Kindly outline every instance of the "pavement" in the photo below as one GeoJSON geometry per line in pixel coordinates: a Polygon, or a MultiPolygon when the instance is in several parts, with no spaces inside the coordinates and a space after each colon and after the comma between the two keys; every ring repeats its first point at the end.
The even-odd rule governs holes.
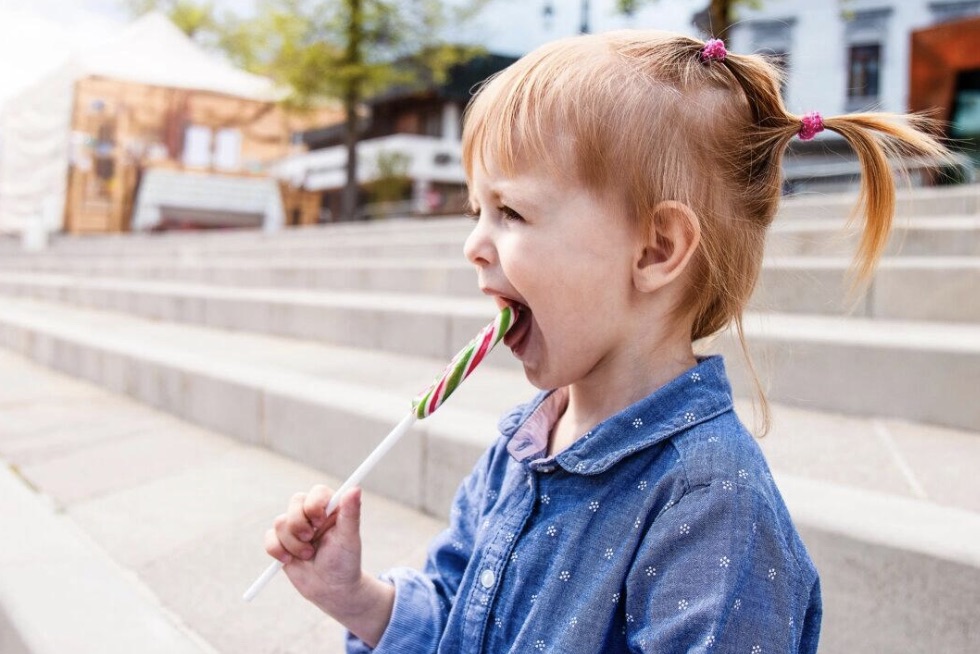
{"type": "MultiPolygon", "coordinates": [[[[0,523],[8,526],[0,531],[0,651],[4,654],[136,654],[235,653],[330,654],[343,652],[343,628],[304,601],[281,574],[251,603],[242,602],[241,594],[270,561],[262,548],[262,535],[293,493],[317,483],[338,484],[338,480],[279,455],[200,428],[125,397],[50,371],[18,356],[0,350],[0,523]]],[[[364,494],[365,569],[375,572],[397,565],[421,565],[427,542],[443,527],[441,521],[374,494],[364,494]]]]}

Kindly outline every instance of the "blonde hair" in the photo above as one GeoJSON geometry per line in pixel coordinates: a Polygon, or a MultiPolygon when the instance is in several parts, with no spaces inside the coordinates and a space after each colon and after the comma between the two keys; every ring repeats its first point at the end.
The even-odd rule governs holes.
{"type": "MultiPolygon", "coordinates": [[[[703,61],[700,54],[706,43],[685,36],[655,31],[628,30],[564,39],[543,45],[486,82],[468,107],[463,132],[463,162],[468,177],[489,159],[511,174],[523,160],[540,163],[597,191],[621,191],[639,227],[656,231],[649,218],[658,203],[669,200],[685,203],[699,216],[701,240],[692,262],[691,284],[677,311],[692,317],[691,341],[712,336],[733,323],[763,407],[762,432],[769,430],[769,410],[745,343],[741,317],[755,286],[763,260],[766,232],[776,213],[781,195],[783,152],[801,127],[801,117],[786,111],[780,93],[781,71],[761,56],[729,54],[721,61],[703,61]],[[560,169],[568,161],[572,170],[560,169]]],[[[895,184],[888,158],[895,153],[946,158],[949,153],[926,131],[931,123],[922,117],[867,112],[823,119],[824,127],[842,135],[856,151],[863,172],[856,214],[864,215],[864,227],[854,260],[855,284],[868,282],[887,240],[893,216],[895,184]]]]}

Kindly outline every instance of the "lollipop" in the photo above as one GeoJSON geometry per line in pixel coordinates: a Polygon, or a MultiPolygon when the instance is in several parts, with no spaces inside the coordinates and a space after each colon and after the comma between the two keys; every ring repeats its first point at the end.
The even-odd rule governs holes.
{"type": "MultiPolygon", "coordinates": [[[[417,419],[423,419],[435,412],[503,337],[516,321],[515,311],[510,307],[504,307],[495,320],[487,326],[454,357],[441,376],[428,388],[413,400],[411,411],[367,457],[333,495],[325,511],[328,516],[335,511],[341,499],[349,489],[359,483],[377,463],[400,439],[417,419]]],[[[275,561],[253,583],[243,595],[244,601],[251,601],[284,566],[281,562],[275,561]]]]}

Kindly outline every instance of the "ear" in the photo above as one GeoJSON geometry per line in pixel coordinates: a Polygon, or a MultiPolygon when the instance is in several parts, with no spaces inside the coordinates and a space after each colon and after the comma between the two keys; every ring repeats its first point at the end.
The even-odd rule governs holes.
{"type": "Polygon", "coordinates": [[[667,285],[681,275],[687,267],[700,241],[700,221],[692,209],[685,204],[675,201],[664,201],[654,207],[650,220],[650,226],[642,241],[633,266],[633,284],[640,292],[653,292],[667,285]]]}

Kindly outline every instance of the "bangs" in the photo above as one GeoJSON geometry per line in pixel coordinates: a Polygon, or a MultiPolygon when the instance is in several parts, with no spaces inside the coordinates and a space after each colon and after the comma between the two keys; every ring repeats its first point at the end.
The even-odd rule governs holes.
{"type": "Polygon", "coordinates": [[[609,66],[612,54],[607,44],[591,37],[577,37],[548,43],[486,81],[466,111],[462,143],[462,158],[467,177],[471,179],[476,164],[486,168],[490,160],[507,174],[513,174],[524,164],[542,165],[551,174],[576,177],[590,186],[602,184],[606,175],[598,174],[601,166],[583,165],[587,161],[605,158],[598,146],[604,130],[595,128],[596,118],[605,114],[602,107],[586,107],[582,99],[602,96],[591,89],[609,66]]]}

